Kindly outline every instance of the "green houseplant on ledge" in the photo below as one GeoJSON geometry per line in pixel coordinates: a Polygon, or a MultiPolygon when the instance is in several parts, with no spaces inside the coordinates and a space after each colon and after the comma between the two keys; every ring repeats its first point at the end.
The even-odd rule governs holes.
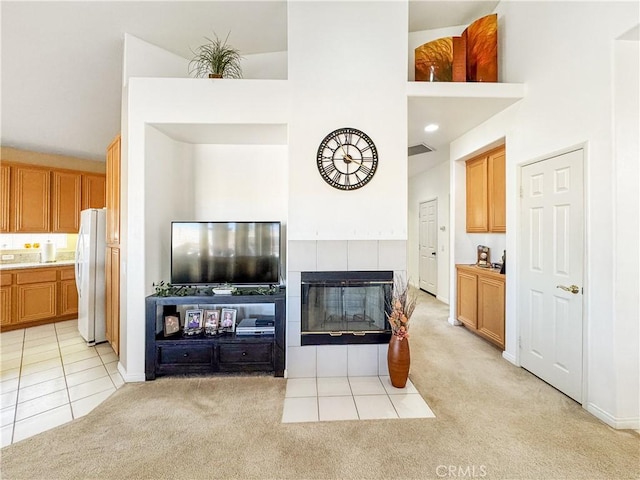
{"type": "Polygon", "coordinates": [[[195,77],[224,78],[242,78],[241,60],[242,58],[238,50],[227,44],[229,33],[223,42],[215,33],[213,39],[206,37],[207,42],[197,48],[192,59],[189,64],[189,73],[195,75],[195,77]]]}

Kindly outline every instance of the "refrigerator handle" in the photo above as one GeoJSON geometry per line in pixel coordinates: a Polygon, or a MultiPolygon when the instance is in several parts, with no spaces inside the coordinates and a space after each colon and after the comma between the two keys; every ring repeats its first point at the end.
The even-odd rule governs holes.
{"type": "Polygon", "coordinates": [[[81,224],[80,232],[76,243],[75,260],[75,279],[77,291],[79,296],[81,296],[81,280],[82,269],[80,265],[82,244],[83,242],[83,229],[81,224]]]}

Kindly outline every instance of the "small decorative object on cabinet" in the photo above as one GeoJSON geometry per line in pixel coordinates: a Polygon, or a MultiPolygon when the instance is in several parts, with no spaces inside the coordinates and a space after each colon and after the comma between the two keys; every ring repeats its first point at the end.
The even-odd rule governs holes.
{"type": "Polygon", "coordinates": [[[158,375],[201,373],[214,374],[224,372],[273,372],[274,376],[284,377],[285,355],[285,289],[279,289],[273,293],[265,294],[212,295],[206,294],[179,296],[164,296],[152,295],[146,298],[146,330],[145,375],[147,380],[152,380],[158,375]],[[225,312],[229,310],[233,325],[238,314],[243,318],[253,318],[274,322],[274,334],[238,335],[234,330],[218,334],[206,334],[207,322],[215,322],[216,318],[223,320],[225,312]],[[185,326],[189,321],[189,311],[192,321],[199,314],[200,322],[204,322],[205,335],[184,336],[179,334],[165,336],[166,318],[172,317],[185,319],[185,326]]]}
{"type": "Polygon", "coordinates": [[[230,31],[224,41],[220,40],[215,33],[213,39],[206,37],[207,43],[198,47],[195,52],[193,51],[194,56],[189,65],[189,73],[196,77],[223,78],[233,78],[237,79],[242,78],[241,60],[242,58],[238,50],[227,44],[230,33],[230,31]]]}
{"type": "Polygon", "coordinates": [[[227,332],[231,333],[235,331],[235,327],[236,321],[237,310],[228,308],[223,308],[221,315],[221,327],[223,332],[227,332]]]}
{"type": "Polygon", "coordinates": [[[187,310],[185,320],[183,332],[183,336],[191,336],[200,335],[202,332],[203,320],[202,318],[203,314],[203,310],[197,309],[193,310],[187,310]]]}
{"type": "Polygon", "coordinates": [[[416,302],[416,297],[411,291],[407,281],[402,279],[396,279],[391,301],[390,311],[388,318],[392,331],[392,335],[389,344],[387,357],[389,373],[392,385],[397,388],[404,388],[406,384],[410,368],[410,355],[408,326],[410,318],[415,308],[416,302]]]}
{"type": "Polygon", "coordinates": [[[180,317],[178,312],[170,314],[164,316],[164,336],[167,337],[171,336],[180,331],[180,317]]]}
{"type": "Polygon", "coordinates": [[[215,309],[211,310],[206,310],[204,316],[205,314],[205,322],[204,326],[205,330],[205,335],[211,336],[217,334],[220,327],[220,309],[215,309]]]}

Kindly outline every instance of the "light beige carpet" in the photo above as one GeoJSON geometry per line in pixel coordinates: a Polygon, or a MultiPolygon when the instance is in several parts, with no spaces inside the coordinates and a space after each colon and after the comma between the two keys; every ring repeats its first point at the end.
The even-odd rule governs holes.
{"type": "Polygon", "coordinates": [[[640,437],[636,432],[613,430],[583,410],[581,406],[525,371],[503,360],[498,350],[461,327],[452,327],[446,322],[448,307],[423,293],[411,324],[411,379],[436,415],[435,419],[351,421],[290,424],[280,423],[286,384],[284,379],[265,376],[194,378],[160,378],[151,382],[125,385],[86,417],[2,449],[2,479],[274,479],[417,479],[440,478],[559,479],[640,479],[640,437]]]}

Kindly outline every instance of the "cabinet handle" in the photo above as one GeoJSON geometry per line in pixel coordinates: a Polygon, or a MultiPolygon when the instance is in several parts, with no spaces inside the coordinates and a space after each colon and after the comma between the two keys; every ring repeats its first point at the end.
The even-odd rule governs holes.
{"type": "Polygon", "coordinates": [[[183,356],[184,357],[188,357],[188,353],[184,353],[183,356]]]}
{"type": "Polygon", "coordinates": [[[247,352],[243,351],[242,354],[242,356],[246,356],[247,354],[247,352]]]}

